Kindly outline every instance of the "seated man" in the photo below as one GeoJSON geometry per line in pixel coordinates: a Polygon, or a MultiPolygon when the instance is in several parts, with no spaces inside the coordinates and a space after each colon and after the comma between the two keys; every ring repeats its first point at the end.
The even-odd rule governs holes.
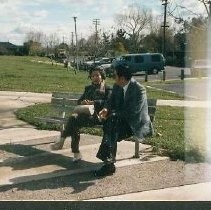
{"type": "Polygon", "coordinates": [[[60,141],[59,141],[52,145],[52,149],[55,150],[62,149],[66,137],[71,136],[72,141],[71,142],[71,148],[74,155],[73,161],[77,161],[81,159],[81,155],[79,149],[80,134],[79,129],[82,127],[90,126],[94,126],[96,124],[100,124],[100,122],[98,116],[99,111],[103,108],[104,104],[108,97],[111,93],[111,89],[109,86],[105,85],[105,72],[101,69],[97,67],[95,69],[91,69],[89,73],[89,76],[91,80],[91,85],[86,86],[84,92],[78,101],[78,105],[94,105],[94,111],[95,109],[94,115],[91,116],[86,114],[73,114],[73,115],[69,117],[67,124],[66,124],[64,132],[62,133],[60,141]]]}
{"type": "Polygon", "coordinates": [[[115,173],[115,166],[114,164],[116,156],[117,145],[117,141],[120,141],[131,136],[141,139],[145,137],[153,134],[153,130],[149,115],[148,114],[148,106],[147,102],[146,89],[132,77],[132,73],[130,71],[127,66],[120,65],[115,67],[115,82],[112,93],[104,108],[100,111],[99,116],[104,119],[103,126],[103,138],[98,152],[96,156],[104,162],[102,168],[95,172],[95,176],[101,176],[110,175],[115,173]]]}

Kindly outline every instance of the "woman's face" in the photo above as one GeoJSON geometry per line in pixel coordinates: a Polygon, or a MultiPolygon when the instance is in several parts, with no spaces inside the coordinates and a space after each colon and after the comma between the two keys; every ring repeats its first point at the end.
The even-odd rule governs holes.
{"type": "Polygon", "coordinates": [[[100,72],[98,71],[93,71],[91,74],[91,79],[93,84],[100,84],[102,82],[102,78],[100,72]]]}

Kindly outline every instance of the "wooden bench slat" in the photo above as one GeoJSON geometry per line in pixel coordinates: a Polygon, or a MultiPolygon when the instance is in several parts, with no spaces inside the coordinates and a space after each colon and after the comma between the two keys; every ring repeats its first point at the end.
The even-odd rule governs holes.
{"type": "Polygon", "coordinates": [[[59,115],[57,114],[62,114],[64,111],[66,114],[72,112],[75,106],[67,106],[63,107],[65,106],[56,105],[52,105],[54,110],[55,110],[55,116],[59,115]]]}
{"type": "Polygon", "coordinates": [[[68,99],[64,98],[66,99],[62,98],[57,98],[53,97],[51,100],[51,104],[57,104],[63,106],[76,106],[77,104],[77,99],[68,99]]]}
{"type": "Polygon", "coordinates": [[[52,95],[53,98],[64,98],[75,99],[73,98],[79,99],[81,95],[82,94],[77,93],[63,92],[53,92],[52,95]]]}
{"type": "Polygon", "coordinates": [[[57,117],[47,116],[45,117],[36,117],[36,119],[40,119],[38,120],[49,123],[63,124],[68,120],[66,119],[61,117],[57,117]]]}

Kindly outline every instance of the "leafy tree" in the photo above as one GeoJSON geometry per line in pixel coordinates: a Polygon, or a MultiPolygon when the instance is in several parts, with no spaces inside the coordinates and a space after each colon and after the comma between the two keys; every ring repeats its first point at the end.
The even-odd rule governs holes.
{"type": "Polygon", "coordinates": [[[39,55],[39,56],[43,55],[43,51],[42,48],[41,43],[35,41],[29,40],[29,41],[24,43],[24,52],[27,52],[25,53],[32,56],[39,55]]]}
{"type": "Polygon", "coordinates": [[[126,31],[122,29],[119,29],[117,30],[115,36],[113,33],[111,36],[111,48],[113,52],[113,56],[118,56],[122,54],[128,53],[128,41],[126,37],[126,31]]]}

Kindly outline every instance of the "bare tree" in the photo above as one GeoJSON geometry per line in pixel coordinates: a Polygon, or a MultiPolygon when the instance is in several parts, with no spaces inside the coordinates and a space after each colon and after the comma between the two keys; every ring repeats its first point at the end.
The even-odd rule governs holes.
{"type": "Polygon", "coordinates": [[[205,7],[206,11],[209,17],[211,15],[211,11],[210,10],[211,6],[210,5],[211,5],[211,1],[209,0],[198,0],[198,1],[203,3],[205,7]],[[209,8],[208,9],[208,5],[209,3],[209,8]]]}
{"type": "Polygon", "coordinates": [[[87,40],[85,47],[89,55],[93,55],[91,56],[95,55],[96,52],[94,51],[96,50],[95,43],[95,36],[96,38],[95,33],[94,33],[90,35],[87,40]]]}
{"type": "Polygon", "coordinates": [[[146,9],[142,9],[139,5],[135,4],[131,4],[133,5],[130,5],[128,10],[121,14],[117,14],[115,18],[116,22],[119,27],[125,31],[131,41],[131,45],[133,51],[137,51],[140,46],[141,40],[143,34],[141,34],[147,30],[149,25],[152,20],[152,16],[151,11],[146,9]]]}
{"type": "Polygon", "coordinates": [[[161,25],[162,25],[160,20],[159,20],[155,17],[156,18],[152,18],[152,20],[149,25],[150,29],[150,33],[159,34],[160,33],[161,25]]]}
{"type": "Polygon", "coordinates": [[[30,32],[26,34],[25,40],[27,41],[31,41],[36,42],[42,44],[43,44],[44,38],[45,36],[43,32],[30,31],[30,32]]]}
{"type": "Polygon", "coordinates": [[[25,41],[25,46],[27,46],[29,56],[30,55],[43,55],[44,53],[43,48],[44,34],[42,32],[30,31],[30,32],[26,34],[25,41]]]}
{"type": "Polygon", "coordinates": [[[51,53],[55,53],[55,48],[58,44],[59,46],[59,39],[56,33],[53,33],[49,35],[47,39],[49,41],[47,41],[49,48],[49,49],[51,53]]]}

